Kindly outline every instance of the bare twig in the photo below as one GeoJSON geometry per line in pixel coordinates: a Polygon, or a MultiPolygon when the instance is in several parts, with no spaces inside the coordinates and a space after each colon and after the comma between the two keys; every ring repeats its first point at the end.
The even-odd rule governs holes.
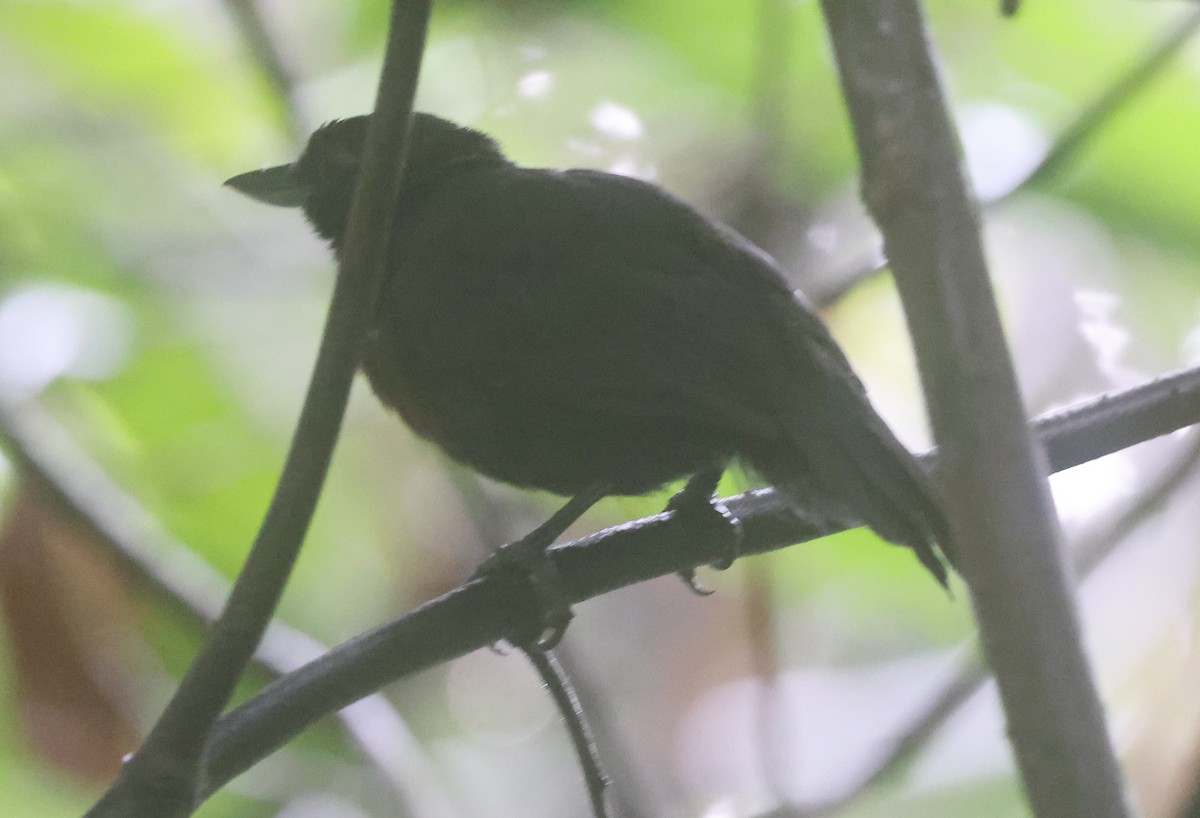
{"type": "Polygon", "coordinates": [[[200,777],[200,760],[214,721],[226,706],[275,609],[311,519],[340,429],[352,379],[362,355],[365,321],[384,277],[389,220],[398,198],[407,147],[409,123],[430,9],[430,0],[396,0],[374,114],[370,122],[338,276],[312,378],[280,480],[254,546],[207,641],[142,746],[124,766],[115,784],[87,814],[94,817],[125,816],[174,818],[191,814],[205,786],[200,777]]]}
{"type": "Polygon", "coordinates": [[[627,738],[619,728],[618,719],[608,692],[602,689],[598,680],[565,638],[555,650],[555,655],[570,680],[583,712],[588,716],[587,722],[594,737],[594,744],[601,750],[604,760],[601,769],[609,781],[606,793],[613,813],[622,818],[648,818],[662,813],[652,806],[652,798],[645,783],[646,772],[639,768],[627,738]]]}
{"type": "Polygon", "coordinates": [[[1196,408],[1200,401],[1193,375],[1198,370],[1192,369],[1161,377],[1130,390],[1102,395],[1060,411],[1045,415],[1038,425],[1048,458],[1056,471],[1066,468],[1066,464],[1079,464],[1195,423],[1196,408]]]}
{"type": "MultiPolygon", "coordinates": [[[[207,795],[289,740],[314,721],[403,676],[423,670],[537,626],[538,613],[525,586],[498,573],[463,586],[337,648],[315,662],[279,680],[220,719],[206,753],[207,795]]],[[[719,534],[708,539],[677,523],[673,514],[665,513],[603,531],[550,551],[572,603],[639,582],[720,559],[726,542],[719,534]]],[[[1054,435],[1068,428],[1081,441],[1088,416],[1098,417],[1107,428],[1119,416],[1151,438],[1200,421],[1200,371],[1198,367],[1089,404],[1081,410],[1067,409],[1035,422],[1033,429],[1053,451],[1054,435]],[[1189,407],[1190,414],[1172,428],[1139,424],[1141,415],[1179,416],[1179,411],[1163,411],[1164,405],[1189,407]],[[1141,394],[1156,393],[1159,405],[1142,405],[1141,394]]],[[[726,503],[745,526],[744,554],[762,553],[831,534],[844,527],[830,520],[798,517],[768,489],[730,497],[726,503]]],[[[1050,464],[1055,471],[1079,465],[1076,454],[1109,454],[1090,444],[1065,450],[1050,464]]]]}
{"type": "MultiPolygon", "coordinates": [[[[602,818],[608,815],[607,790],[611,783],[603,768],[590,722],[577,690],[580,674],[562,660],[567,645],[561,643],[555,650],[543,652],[518,646],[533,666],[551,697],[572,741],[595,816],[602,818]]],[[[511,532],[500,530],[508,527],[495,523],[502,509],[481,491],[478,476],[464,468],[454,467],[452,477],[481,542],[503,543],[511,532]]]]}
{"type": "Polygon", "coordinates": [[[607,818],[609,813],[604,792],[609,783],[600,763],[597,749],[583,711],[572,685],[551,651],[523,650],[540,675],[565,722],[583,774],[595,818],[607,818]]]}
{"type": "Polygon", "coordinates": [[[1010,739],[1027,795],[1036,815],[1057,818],[1124,818],[1129,812],[1123,783],[1083,645],[1057,520],[1046,480],[1046,459],[1029,434],[1009,352],[1005,343],[982,245],[979,212],[962,171],[959,145],[944,97],[918,0],[822,0],[862,165],[863,195],[869,212],[881,229],[916,350],[934,433],[940,447],[939,470],[955,539],[949,549],[968,586],[985,653],[997,679],[1010,739]]]}

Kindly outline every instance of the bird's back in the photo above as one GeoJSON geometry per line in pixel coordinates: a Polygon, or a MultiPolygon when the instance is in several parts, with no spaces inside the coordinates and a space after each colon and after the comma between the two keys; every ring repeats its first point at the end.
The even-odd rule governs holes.
{"type": "Polygon", "coordinates": [[[571,494],[602,478],[615,484],[615,493],[638,493],[740,455],[801,506],[814,500],[843,508],[889,539],[915,547],[926,563],[941,516],[923,472],[872,408],[857,377],[820,319],[796,298],[770,259],[739,236],[654,187],[621,177],[586,171],[543,171],[504,166],[451,178],[405,215],[394,238],[395,270],[381,301],[376,354],[368,357],[366,370],[380,395],[404,414],[414,428],[477,469],[514,483],[571,494]]]}

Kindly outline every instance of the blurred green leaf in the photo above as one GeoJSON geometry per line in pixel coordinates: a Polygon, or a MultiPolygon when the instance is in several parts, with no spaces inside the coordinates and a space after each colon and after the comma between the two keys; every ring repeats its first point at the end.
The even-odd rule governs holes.
{"type": "Polygon", "coordinates": [[[220,11],[216,5],[195,7],[172,18],[164,9],[156,16],[146,7],[116,1],[83,3],[48,0],[13,0],[0,7],[0,38],[72,97],[74,103],[100,113],[121,110],[139,117],[164,134],[182,153],[215,161],[238,150],[253,136],[262,111],[277,111],[280,105],[242,62],[230,58],[230,51],[217,35],[220,11]]]}

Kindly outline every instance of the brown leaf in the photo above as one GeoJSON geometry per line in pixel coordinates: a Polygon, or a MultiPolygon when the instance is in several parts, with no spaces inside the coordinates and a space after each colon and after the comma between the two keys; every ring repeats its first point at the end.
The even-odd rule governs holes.
{"type": "Polygon", "coordinates": [[[128,600],[119,573],[103,547],[83,533],[36,484],[24,482],[0,530],[0,604],[14,662],[21,725],[35,752],[57,767],[88,780],[107,781],[116,773],[122,757],[137,746],[139,735],[125,703],[133,701],[127,635],[136,628],[135,612],[128,600]]]}

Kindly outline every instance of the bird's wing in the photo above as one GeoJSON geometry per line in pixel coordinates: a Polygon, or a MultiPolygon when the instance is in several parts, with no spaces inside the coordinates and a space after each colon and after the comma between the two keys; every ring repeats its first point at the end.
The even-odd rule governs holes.
{"type": "Polygon", "coordinates": [[[394,295],[388,311],[410,336],[397,347],[426,346],[428,365],[463,387],[528,417],[558,417],[576,407],[582,415],[664,419],[739,436],[738,452],[801,506],[814,491],[857,513],[887,538],[912,545],[936,574],[939,566],[927,543],[931,533],[943,539],[944,526],[922,471],[870,405],[862,385],[820,319],[792,293],[772,262],[741,237],[708,221],[656,188],[629,180],[579,171],[560,173],[506,170],[488,185],[476,177],[459,186],[450,183],[398,239],[397,252],[420,284],[394,295]]]}
{"type": "Polygon", "coordinates": [[[446,274],[437,280],[461,302],[451,313],[433,315],[419,305],[436,299],[416,297],[408,320],[425,324],[413,337],[445,336],[436,355],[440,367],[469,367],[471,378],[503,377],[522,399],[579,405],[623,415],[677,418],[764,438],[776,437],[788,394],[794,391],[797,372],[797,331],[844,361],[818,318],[798,302],[769,259],[735,234],[718,227],[654,187],[618,177],[585,172],[509,171],[481,196],[478,181],[460,191],[450,184],[434,207],[408,231],[398,252],[417,265],[436,257],[446,274]]]}

